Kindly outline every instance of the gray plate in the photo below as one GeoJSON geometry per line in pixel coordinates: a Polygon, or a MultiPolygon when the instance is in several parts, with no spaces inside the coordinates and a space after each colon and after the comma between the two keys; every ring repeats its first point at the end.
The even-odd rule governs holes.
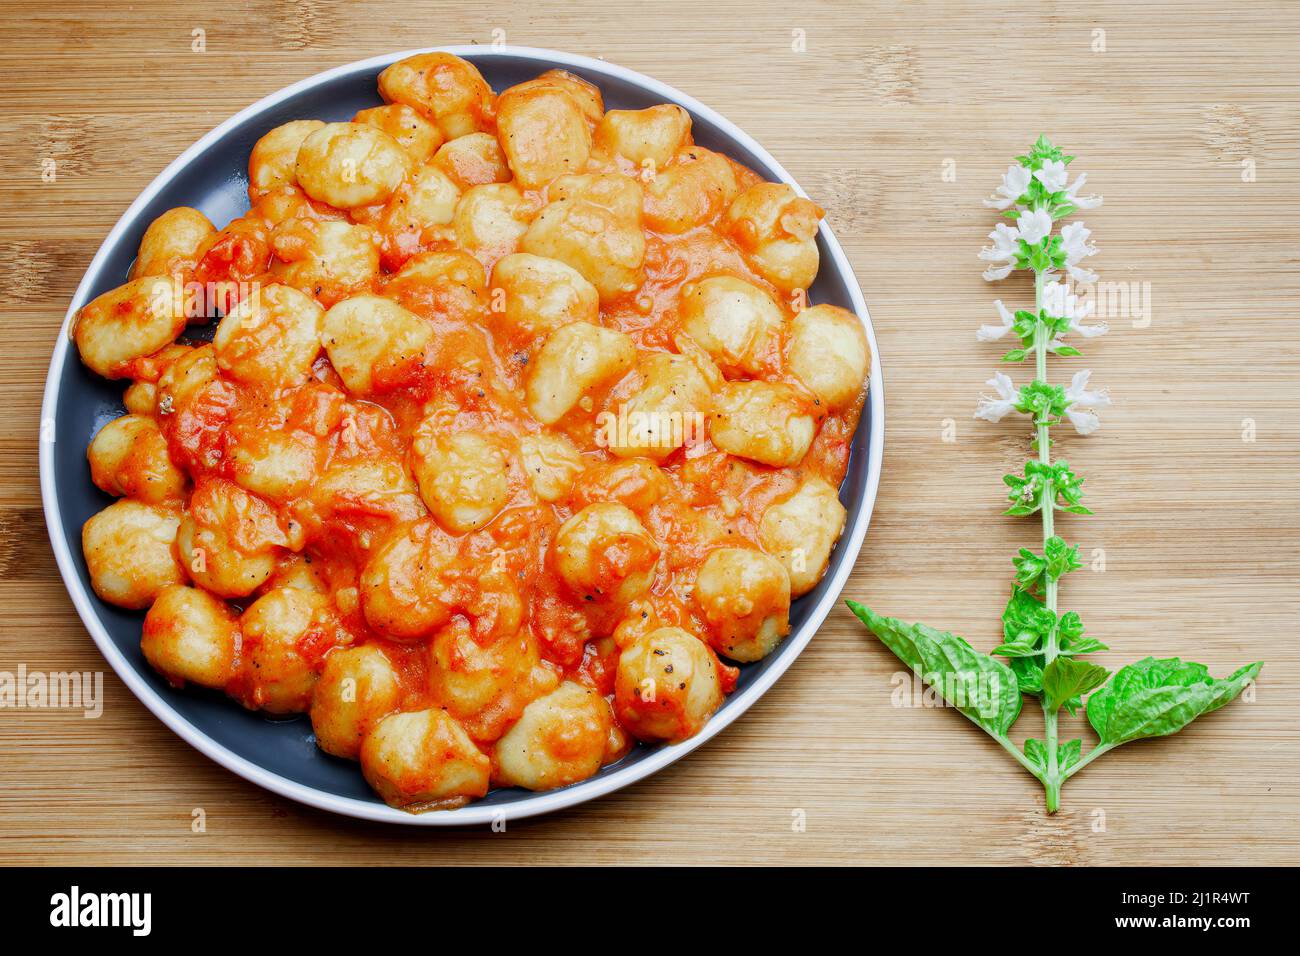
{"type": "MultiPolygon", "coordinates": [[[[361,818],[424,825],[477,824],[547,812],[605,794],[651,774],[705,742],[742,713],[789,667],[824,619],[842,589],[862,544],[878,486],[884,435],[884,406],[880,364],[866,304],[846,257],[825,222],[818,237],[822,263],[810,301],[840,305],[863,317],[873,354],[869,394],[840,495],[849,512],[848,524],[819,587],[793,604],[791,636],[765,661],[743,666],[736,690],[699,735],[678,745],[636,748],[624,759],[583,782],[539,795],[516,789],[497,789],[482,800],[459,810],[413,815],[389,808],[368,789],[356,765],[317,750],[308,718],[270,721],[213,692],[173,689],[145,663],[139,646],[142,615],[103,603],[92,593],[79,539],[83,522],[112,501],[91,483],[84,450],[100,426],[123,413],[122,384],[101,380],[82,365],[64,330],[53,354],[42,409],[40,473],[46,519],[59,568],[82,621],[115,671],[145,705],[185,740],[222,765],[268,789],[310,805],[361,818]]],[[[346,65],[299,82],[251,106],[212,131],[166,168],[128,209],[95,256],[70,305],[69,318],[88,300],[124,282],[146,226],[161,213],[180,204],[197,207],[220,227],[248,209],[246,160],[253,144],[269,129],[293,119],[348,120],[360,109],[380,104],[375,77],[388,64],[418,51],[405,51],[346,65]]],[[[547,50],[469,46],[441,48],[472,61],[497,91],[555,66],[579,74],[600,87],[607,108],[638,109],[664,102],[676,102],[691,112],[696,142],[729,155],[772,181],[794,182],[766,151],[731,123],[686,95],[647,77],[601,61],[547,50]]]]}

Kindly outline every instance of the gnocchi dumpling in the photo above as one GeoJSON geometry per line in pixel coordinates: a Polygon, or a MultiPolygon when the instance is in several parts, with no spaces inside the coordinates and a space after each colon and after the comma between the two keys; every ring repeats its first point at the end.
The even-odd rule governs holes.
{"type": "Polygon", "coordinates": [[[237,427],[230,430],[232,441],[227,450],[230,477],[243,488],[257,495],[273,500],[287,500],[304,494],[316,478],[322,455],[319,443],[303,432],[272,431],[263,427],[237,427]]]}
{"type": "Polygon", "coordinates": [[[275,555],[270,550],[250,554],[230,545],[223,532],[218,529],[202,527],[189,515],[181,521],[176,540],[178,552],[188,575],[196,584],[221,597],[235,599],[249,595],[264,583],[275,568],[275,555]]]}
{"type": "Polygon", "coordinates": [[[183,284],[168,276],[143,276],[103,294],[82,307],[75,318],[73,336],[83,362],[99,375],[111,379],[129,377],[132,362],[150,355],[170,344],[184,329],[187,323],[183,284]]]}
{"type": "Polygon", "coordinates": [[[560,260],[571,266],[596,287],[603,304],[639,289],[644,281],[645,237],[641,227],[642,192],[634,180],[615,174],[585,174],[559,177],[548,188],[549,202],[531,223],[520,244],[521,251],[560,260]]]}
{"type": "Polygon", "coordinates": [[[406,150],[415,164],[427,163],[444,142],[444,136],[437,125],[414,108],[406,104],[394,103],[362,110],[355,115],[353,122],[372,126],[387,134],[406,150]]]}
{"type": "Polygon", "coordinates": [[[870,367],[870,350],[862,323],[852,312],[830,305],[819,305],[801,311],[794,319],[787,349],[790,370],[830,411],[838,410],[850,404],[861,392],[870,367]]]}
{"type": "Polygon", "coordinates": [[[126,390],[123,395],[123,403],[127,413],[142,415],[153,415],[158,411],[157,402],[157,383],[137,378],[126,390]]]}
{"type": "Polygon", "coordinates": [[[781,183],[757,183],[741,193],[730,205],[726,217],[730,233],[746,254],[749,261],[762,276],[783,292],[806,289],[815,278],[819,267],[819,255],[815,237],[823,210],[810,200],[797,195],[789,185],[781,183]]]}
{"type": "Polygon", "coordinates": [[[148,504],[179,503],[185,489],[186,476],[170,459],[166,438],[151,415],[128,414],[108,423],[98,432],[87,450],[92,479],[97,486],[110,494],[132,498],[148,504]]]}
{"type": "Polygon", "coordinates": [[[431,416],[417,428],[412,441],[412,468],[426,506],[442,526],[453,533],[462,533],[478,529],[492,520],[506,503],[510,496],[509,459],[500,441],[483,432],[471,431],[447,434],[437,416],[431,416]]]}
{"type": "Polygon", "coordinates": [[[411,158],[397,141],[377,127],[361,123],[329,123],[312,132],[303,140],[298,153],[295,167],[297,180],[308,196],[342,210],[383,203],[399,188],[411,169],[411,158]]]}
{"type": "Polygon", "coordinates": [[[269,591],[248,607],[239,620],[242,638],[241,657],[242,672],[235,691],[245,706],[275,714],[302,713],[310,708],[314,689],[319,678],[320,661],[333,647],[350,642],[351,638],[342,628],[329,595],[285,586],[269,591]]]}
{"type": "Polygon", "coordinates": [[[727,383],[713,396],[713,411],[710,421],[710,438],[718,448],[730,454],[775,467],[786,467],[799,463],[807,452],[815,433],[816,425],[805,398],[791,386],[779,382],[748,381],[727,383]]]}
{"type": "MultiPolygon", "coordinates": [[[[312,511],[323,524],[340,516],[352,522],[359,514],[384,523],[414,521],[428,514],[403,461],[386,458],[335,463],[310,487],[309,498],[312,511]]],[[[380,543],[363,530],[356,540],[363,552],[380,543]]],[[[345,419],[344,432],[350,427],[345,419]]]]}
{"type": "Polygon", "coordinates": [[[447,318],[469,323],[480,320],[485,311],[486,273],[481,262],[468,252],[454,249],[428,251],[412,257],[381,289],[383,296],[392,299],[424,319],[447,318]]]}
{"type": "Polygon", "coordinates": [[[157,385],[157,404],[159,412],[166,415],[180,411],[192,402],[218,376],[215,349],[210,343],[191,350],[169,365],[160,376],[157,385]]]}
{"type": "Polygon", "coordinates": [[[398,709],[402,699],[402,688],[398,674],[384,651],[374,644],[357,647],[335,649],[327,656],[319,679],[314,688],[310,708],[310,717],[318,746],[329,754],[349,759],[358,759],[364,737],[386,716],[398,709]]]}
{"type": "Polygon", "coordinates": [[[611,452],[622,457],[645,456],[659,460],[666,458],[689,441],[697,441],[704,437],[705,425],[711,406],[711,390],[708,382],[693,361],[687,357],[666,353],[654,353],[643,358],[639,364],[641,384],[623,406],[622,427],[613,428],[607,443],[611,452]]]}
{"type": "Polygon", "coordinates": [[[680,152],[668,167],[655,172],[645,185],[644,218],[648,227],[664,233],[679,234],[698,226],[715,221],[730,205],[739,191],[736,175],[729,161],[723,155],[692,145],[680,152]]]}
{"type": "Polygon", "coordinates": [[[483,184],[508,182],[511,178],[511,173],[504,154],[496,137],[488,132],[477,132],[446,141],[437,151],[430,164],[445,174],[462,190],[483,184]]]}
{"type": "Polygon", "coordinates": [[[405,286],[414,290],[449,285],[460,286],[476,294],[483,292],[486,287],[486,272],[481,263],[467,252],[457,249],[427,251],[409,259],[384,287],[385,293],[401,292],[405,286]]]}
{"type": "Polygon", "coordinates": [[[533,207],[513,183],[491,183],[468,188],[456,205],[453,221],[457,242],[463,248],[477,254],[486,253],[495,256],[513,252],[528,229],[534,213],[533,207]]]}
{"type": "Polygon", "coordinates": [[[326,126],[324,122],[317,120],[295,120],[274,128],[259,139],[251,150],[248,169],[250,197],[255,201],[266,194],[285,186],[297,185],[296,165],[300,148],[306,137],[326,126]]]}
{"type": "Polygon", "coordinates": [[[761,374],[778,348],[785,320],[781,310],[767,293],[750,283],[732,276],[714,276],[692,283],[683,289],[679,311],[683,329],[704,349],[727,376],[755,376],[761,374]]]}
{"type": "Polygon", "coordinates": [[[625,604],[645,593],[653,581],[660,549],[634,512],[624,505],[616,502],[603,502],[587,506],[564,522],[557,531],[553,545],[553,553],[557,570],[567,585],[585,601],[625,604]]]}
{"type": "Polygon", "coordinates": [[[636,347],[626,333],[579,321],[563,327],[551,334],[537,356],[527,381],[526,394],[529,409],[536,419],[545,424],[555,424],[590,391],[625,374],[635,363],[636,347]]]}
{"type": "Polygon", "coordinates": [[[790,578],[783,563],[769,555],[753,549],[727,547],[711,552],[698,572],[692,595],[710,629],[710,640],[715,649],[724,656],[736,661],[749,662],[760,660],[768,654],[790,630],[789,613],[791,598],[790,578]]]}
{"type": "Polygon", "coordinates": [[[197,262],[197,253],[203,242],[216,233],[215,227],[201,211],[189,207],[176,207],[163,213],[150,224],[142,238],[136,260],[128,274],[129,279],[150,276],[165,276],[192,271],[197,262]]]}
{"type": "Polygon", "coordinates": [[[543,433],[526,436],[520,440],[521,467],[535,494],[543,501],[556,502],[567,496],[572,488],[576,477],[582,472],[584,466],[582,457],[576,446],[564,436],[543,433]]]}
{"type": "Polygon", "coordinates": [[[365,736],[360,753],[362,773],[369,784],[389,805],[413,810],[454,807],[485,795],[489,787],[490,761],[475,745],[459,722],[440,708],[391,714],[384,718],[365,736]]]}
{"type": "Polygon", "coordinates": [[[326,575],[322,574],[318,566],[306,555],[290,553],[284,556],[277,564],[276,569],[263,586],[264,591],[282,587],[290,587],[322,593],[329,593],[330,585],[326,575]]]}
{"type": "Polygon", "coordinates": [[[573,268],[560,261],[526,253],[516,253],[500,259],[493,268],[491,293],[494,311],[499,312],[510,327],[530,336],[547,333],[574,322],[598,323],[599,297],[596,288],[573,268]]]}
{"type": "Polygon", "coordinates": [[[638,166],[655,170],[664,168],[690,137],[691,119],[686,110],[676,104],[661,104],[641,110],[611,110],[605,113],[596,128],[595,137],[596,148],[602,153],[619,155],[638,166]]]}
{"type": "Polygon", "coordinates": [[[492,752],[495,781],[504,786],[517,786],[536,791],[552,789],[580,781],[594,774],[603,763],[610,734],[610,710],[604,699],[593,689],[573,681],[565,681],[552,692],[529,703],[516,723],[497,742],[492,752]]]}
{"type": "Polygon", "coordinates": [[[559,69],[550,69],[531,79],[510,88],[515,91],[542,89],[563,92],[573,99],[578,106],[587,122],[594,125],[598,123],[604,113],[603,97],[598,87],[573,73],[559,69]]]}
{"type": "Polygon", "coordinates": [[[389,235],[394,237],[408,232],[418,241],[427,228],[449,225],[453,220],[461,193],[460,188],[443,171],[431,166],[424,166],[414,173],[406,187],[398,191],[389,201],[380,220],[389,235]]]}
{"type": "Polygon", "coordinates": [[[593,142],[590,129],[578,102],[566,92],[555,88],[528,86],[506,90],[497,100],[497,117],[498,135],[509,165],[519,185],[525,189],[536,189],[563,175],[583,172],[593,142]]]}
{"type": "Polygon", "coordinates": [[[721,705],[723,698],[715,658],[707,646],[688,631],[677,627],[664,627],[634,639],[623,649],[617,661],[615,713],[624,727],[639,740],[653,742],[677,742],[695,735],[721,705]]]}
{"type": "Polygon", "coordinates": [[[236,617],[226,604],[201,589],[175,583],[162,589],[144,619],[141,647],[146,660],[173,685],[181,686],[187,682],[214,689],[223,689],[235,675],[240,638],[236,617]]]}
{"type": "Polygon", "coordinates": [[[350,392],[364,397],[382,388],[386,382],[400,380],[402,374],[422,365],[433,338],[432,325],[388,299],[372,295],[363,295],[347,299],[332,306],[323,318],[323,343],[333,366],[350,392]]]}
{"type": "Polygon", "coordinates": [[[532,698],[551,689],[556,682],[553,672],[541,666],[536,643],[527,630],[498,634],[487,640],[477,639],[468,627],[452,625],[438,632],[430,643],[430,692],[442,707],[459,721],[476,740],[485,742],[496,740],[519,715],[532,698]]]}
{"type": "Polygon", "coordinates": [[[277,229],[273,237],[277,258],[269,270],[278,281],[310,295],[327,307],[356,292],[367,291],[380,272],[379,254],[373,232],[367,227],[336,220],[309,221],[295,220],[277,229]]]}
{"type": "Polygon", "coordinates": [[[813,589],[824,575],[831,551],[843,530],[847,514],[834,487],[818,477],[809,477],[788,497],[769,506],[764,513],[759,526],[759,539],[764,550],[778,558],[789,573],[792,596],[799,597],[813,589]]]}
{"type": "Polygon", "coordinates": [[[375,550],[362,570],[359,580],[363,612],[369,625],[389,638],[400,641],[418,640],[450,620],[457,602],[441,576],[456,559],[456,547],[452,538],[426,518],[401,529],[375,550]]]}
{"type": "Polygon", "coordinates": [[[147,608],[166,587],[184,583],[185,576],[176,554],[176,541],[182,515],[173,509],[122,498],[90,518],[83,527],[82,544],[92,588],[101,599],[121,607],[134,609],[147,608]]]}
{"type": "Polygon", "coordinates": [[[379,93],[390,103],[402,103],[414,107],[436,122],[446,139],[451,140],[489,128],[494,106],[492,91],[477,69],[470,63],[452,54],[439,52],[416,54],[394,63],[384,70],[378,78],[379,93]]]}
{"type": "Polygon", "coordinates": [[[198,483],[191,497],[188,514],[181,521],[176,540],[179,555],[190,578],[196,583],[218,596],[232,599],[246,596],[262,585],[275,569],[277,549],[299,550],[302,546],[301,527],[293,537],[282,527],[279,514],[265,501],[226,479],[208,478],[198,483]]]}
{"type": "Polygon", "coordinates": [[[321,348],[321,328],[324,311],[313,298],[289,286],[272,284],[260,288],[252,295],[240,301],[219,323],[213,339],[218,369],[238,381],[276,389],[305,384],[321,348]]]}
{"type": "Polygon", "coordinates": [[[576,481],[571,497],[572,503],[577,506],[615,502],[625,506],[634,512],[643,514],[672,491],[672,484],[664,470],[654,461],[645,457],[615,458],[589,466],[576,481]]]}

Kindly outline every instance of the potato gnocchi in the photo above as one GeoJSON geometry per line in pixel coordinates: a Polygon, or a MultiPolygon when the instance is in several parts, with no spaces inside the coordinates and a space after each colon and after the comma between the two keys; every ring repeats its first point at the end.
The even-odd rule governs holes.
{"type": "Polygon", "coordinates": [[[472,64],[443,52],[397,61],[378,77],[383,103],[341,122],[300,119],[265,132],[248,157],[249,212],[219,228],[197,209],[170,209],[149,226],[125,283],[81,308],[72,335],[86,366],[126,385],[123,415],[100,428],[87,450],[92,481],[115,501],[85,524],[82,543],[93,589],[106,602],[143,611],[142,653],[169,683],[217,689],[267,715],[308,714],[321,750],[354,761],[381,799],[412,812],[460,806],[499,786],[543,790],[579,783],[641,743],[679,742],[699,732],[734,688],[742,666],[768,656],[789,633],[791,601],[817,587],[847,518],[838,498],[872,360],[860,318],[832,305],[807,303],[819,263],[816,204],[693,142],[691,114],[677,105],[606,111],[598,87],[558,69],[495,93],[472,64]]]}

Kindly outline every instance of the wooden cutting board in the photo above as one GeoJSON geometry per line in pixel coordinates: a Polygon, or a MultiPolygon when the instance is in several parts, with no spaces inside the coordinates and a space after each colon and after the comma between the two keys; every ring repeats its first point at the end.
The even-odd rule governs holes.
{"type": "MultiPolygon", "coordinates": [[[[1071,575],[1062,598],[1113,651],[1096,656],[1111,667],[1151,654],[1204,660],[1218,674],[1256,658],[1268,661],[1255,693],[1169,740],[1136,744],[1103,758],[1066,786],[1063,813],[1045,817],[1038,785],[952,710],[892,706],[898,663],[839,608],[777,687],[728,731],[677,765],[616,795],[552,817],[512,823],[505,833],[412,831],[335,818],[260,791],[191,750],[147,712],[109,670],[100,719],[65,711],[0,711],[0,861],[31,863],[807,863],[1262,864],[1300,860],[1298,556],[1300,143],[1294,55],[1300,8],[1286,2],[789,4],[773,2],[643,3],[536,0],[492,8],[424,0],[223,4],[140,0],[129,6],[70,0],[45,6],[0,1],[0,170],[6,197],[0,217],[0,671],[105,669],[60,584],[41,517],[37,472],[39,401],[51,349],[71,294],[100,242],[135,195],[185,146],[256,98],[324,69],[400,47],[499,40],[598,56],[657,77],[714,107],[763,142],[822,206],[849,253],[869,300],[888,385],[888,437],[883,479],[866,546],[845,595],[964,635],[984,650],[996,643],[1013,550],[1036,539],[1036,523],[1000,518],[1003,474],[1026,450],[1019,426],[976,423],[970,413],[1000,349],[974,342],[974,328],[994,320],[993,297],[1021,306],[1032,296],[1023,278],[988,287],[975,255],[995,220],[981,205],[1011,158],[1044,131],[1069,150],[1107,203],[1089,215],[1103,278],[1136,285],[1150,319],[1121,317],[1085,360],[1116,401],[1097,436],[1064,438],[1059,449],[1085,477],[1096,517],[1063,520],[1061,530],[1106,569],[1071,575]]],[[[1038,736],[1041,720],[1024,718],[1019,733],[1038,736]]],[[[1084,365],[1054,363],[1057,377],[1084,365]]]]}

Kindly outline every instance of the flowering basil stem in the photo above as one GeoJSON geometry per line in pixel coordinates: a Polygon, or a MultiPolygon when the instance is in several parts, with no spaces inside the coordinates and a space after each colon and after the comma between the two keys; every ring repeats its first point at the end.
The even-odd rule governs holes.
{"type": "Polygon", "coordinates": [[[1069,182],[1067,167],[1073,161],[1043,136],[1006,171],[994,196],[984,202],[1015,224],[997,223],[979,257],[990,263],[983,278],[996,282],[1021,269],[1034,273],[1034,307],[1011,311],[999,300],[994,303],[1001,322],[978,329],[978,341],[997,341],[1010,334],[1021,343],[1002,357],[1012,364],[1034,357],[1036,378],[1019,388],[1001,371],[987,382],[996,394],[982,397],[974,417],[993,423],[1015,412],[1031,419],[1037,457],[1026,462],[1021,473],[1004,475],[1010,516],[1041,515],[1042,551],[1022,548],[1014,559],[1011,595],[1002,616],[1004,641],[986,656],[955,635],[885,617],[851,600],[846,604],[882,642],[965,716],[991,736],[1044,786],[1048,813],[1058,810],[1062,783],[1101,754],[1132,740],[1166,735],[1237,697],[1256,677],[1263,663],[1248,664],[1227,678],[1214,680],[1202,664],[1148,658],[1111,673],[1081,656],[1109,648],[1086,635],[1078,613],[1058,610],[1061,578],[1082,567],[1077,548],[1055,533],[1055,513],[1085,516],[1093,513],[1083,504],[1083,480],[1064,459],[1052,460],[1051,428],[1067,422],[1081,435],[1090,435],[1101,426],[1097,411],[1111,404],[1106,391],[1089,389],[1090,370],[1076,371],[1067,387],[1047,382],[1047,355],[1068,358],[1082,354],[1065,336],[1086,340],[1107,332],[1105,324],[1085,324],[1096,302],[1082,303],[1060,274],[1079,283],[1095,283],[1098,277],[1082,263],[1097,251],[1081,221],[1067,224],[1052,234],[1058,219],[1101,205],[1101,197],[1080,194],[1086,175],[1069,182]],[[1029,738],[1021,751],[1008,737],[1023,693],[1039,697],[1044,717],[1045,741],[1029,738]],[[1074,714],[1087,698],[1086,715],[1099,741],[1084,755],[1082,739],[1058,740],[1059,710],[1074,714]]]}

